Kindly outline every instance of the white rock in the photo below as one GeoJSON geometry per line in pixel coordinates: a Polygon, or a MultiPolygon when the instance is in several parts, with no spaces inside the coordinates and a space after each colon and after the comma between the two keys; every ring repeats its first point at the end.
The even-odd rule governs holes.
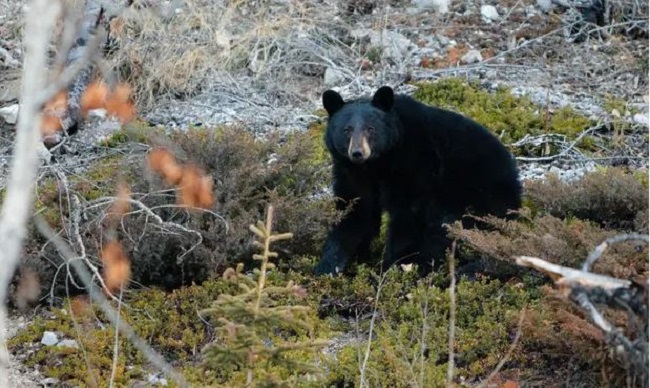
{"type": "Polygon", "coordinates": [[[649,127],[649,122],[648,115],[646,114],[642,114],[638,113],[633,116],[633,118],[634,122],[638,123],[647,127],[648,125],[649,127]]]}
{"type": "Polygon", "coordinates": [[[154,374],[150,374],[148,377],[148,383],[153,384],[161,384],[162,386],[166,386],[167,384],[167,380],[164,378],[158,377],[158,376],[154,374]]]}
{"type": "Polygon", "coordinates": [[[499,19],[499,15],[497,10],[494,6],[490,5],[482,5],[480,9],[481,14],[484,19],[489,22],[494,21],[499,19]]]}
{"type": "Polygon", "coordinates": [[[409,50],[413,44],[410,40],[403,35],[399,33],[387,30],[382,30],[380,33],[374,32],[371,35],[371,45],[379,47],[383,50],[381,55],[382,59],[396,62],[400,62],[408,54],[409,50]]]}
{"type": "Polygon", "coordinates": [[[88,116],[90,117],[103,118],[101,119],[106,118],[107,114],[107,113],[106,109],[100,108],[96,109],[93,109],[88,111],[88,116]]]}
{"type": "Polygon", "coordinates": [[[56,345],[59,347],[78,348],[79,348],[78,343],[74,340],[70,339],[66,339],[61,341],[56,345]]]}
{"type": "Polygon", "coordinates": [[[539,7],[542,11],[546,12],[550,10],[552,6],[552,1],[550,0],[538,0],[536,1],[537,7],[539,7]]]}
{"type": "Polygon", "coordinates": [[[469,50],[466,54],[461,57],[461,62],[465,64],[469,64],[473,63],[480,62],[483,60],[482,56],[479,50],[472,49],[474,50],[469,50]]]}
{"type": "Polygon", "coordinates": [[[432,10],[436,11],[440,13],[447,13],[449,10],[449,6],[450,0],[414,0],[413,2],[416,7],[420,10],[432,10]]]}
{"type": "Polygon", "coordinates": [[[335,86],[344,80],[344,76],[341,71],[338,70],[330,67],[329,67],[325,70],[324,77],[324,85],[327,87],[335,86]]]}
{"type": "Polygon", "coordinates": [[[554,174],[558,176],[558,177],[562,175],[563,171],[559,168],[557,166],[553,166],[549,169],[549,173],[552,174],[554,174]]]}
{"type": "Polygon", "coordinates": [[[57,335],[53,332],[49,331],[45,331],[41,340],[41,344],[45,345],[46,346],[52,346],[58,343],[59,341],[57,335]]]}
{"type": "Polygon", "coordinates": [[[9,124],[16,124],[19,111],[19,104],[14,104],[6,107],[0,108],[0,116],[2,116],[5,121],[9,124]]]}

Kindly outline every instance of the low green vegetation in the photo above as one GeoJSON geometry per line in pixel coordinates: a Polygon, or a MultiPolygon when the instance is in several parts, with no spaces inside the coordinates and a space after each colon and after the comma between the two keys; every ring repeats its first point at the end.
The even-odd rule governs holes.
{"type": "MultiPolygon", "coordinates": [[[[296,366],[310,361],[312,368],[319,365],[320,373],[313,371],[293,386],[358,386],[359,354],[365,354],[369,324],[367,316],[376,307],[377,319],[367,367],[368,382],[372,385],[380,381],[389,382],[391,386],[406,386],[423,372],[426,386],[437,386],[443,381],[446,368],[448,314],[449,300],[446,288],[432,285],[432,279],[417,279],[414,271],[406,272],[396,268],[386,273],[378,294],[378,280],[364,266],[353,279],[315,279],[290,273],[267,277],[266,289],[286,290],[288,278],[297,278],[296,286],[304,289],[303,303],[305,318],[312,322],[310,331],[280,330],[281,325],[260,317],[258,321],[247,314],[234,313],[243,307],[235,299],[243,292],[229,278],[209,280],[198,286],[186,287],[167,293],[157,290],[141,290],[126,297],[122,312],[123,319],[133,325],[137,332],[183,371],[192,384],[221,386],[225,384],[239,386],[246,380],[248,367],[255,378],[286,380],[296,371],[296,366]],[[261,358],[247,367],[237,367],[244,360],[229,353],[238,349],[256,349],[244,335],[224,342],[214,337],[214,325],[200,316],[199,312],[210,307],[215,300],[222,300],[224,317],[246,325],[234,325],[231,330],[255,330],[271,352],[276,345],[293,341],[317,338],[341,347],[335,359],[321,352],[298,347],[280,354],[269,353],[271,363],[283,362],[278,366],[272,366],[261,358]],[[214,340],[222,349],[213,355],[213,347],[207,347],[204,360],[201,350],[214,340]],[[347,343],[339,338],[358,331],[360,336],[347,343]],[[324,296],[333,304],[330,309],[322,304],[324,296]],[[342,308],[352,321],[341,320],[342,308]]],[[[28,366],[40,365],[45,374],[81,386],[93,386],[89,376],[94,376],[101,386],[108,386],[114,348],[114,331],[98,311],[77,298],[67,301],[48,318],[39,318],[9,342],[10,349],[38,348],[26,361],[28,366]],[[45,330],[57,332],[61,338],[74,339],[80,345],[79,349],[37,345],[45,330]]],[[[458,284],[457,349],[458,374],[470,379],[486,375],[507,350],[520,310],[533,300],[517,284],[505,285],[485,280],[478,282],[463,280],[458,284]]],[[[116,380],[117,385],[136,380],[147,380],[146,362],[127,340],[120,338],[116,380]]],[[[289,293],[275,301],[274,306],[300,306],[289,293]]],[[[278,308],[267,305],[270,312],[278,308]]]]}
{"type": "Polygon", "coordinates": [[[508,144],[521,139],[527,135],[537,135],[545,133],[556,133],[566,135],[570,138],[574,137],[592,124],[590,120],[568,107],[556,110],[547,117],[547,113],[544,109],[526,97],[515,97],[507,87],[498,87],[494,93],[483,90],[477,83],[465,81],[457,78],[446,78],[434,83],[417,83],[418,89],[414,94],[415,98],[425,103],[462,113],[482,124],[499,136],[504,143],[508,144]]]}

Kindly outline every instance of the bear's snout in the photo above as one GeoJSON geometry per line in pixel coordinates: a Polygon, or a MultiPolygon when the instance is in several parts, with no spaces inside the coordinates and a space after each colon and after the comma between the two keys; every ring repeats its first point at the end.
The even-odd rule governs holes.
{"type": "Polygon", "coordinates": [[[365,161],[369,158],[371,154],[371,150],[370,145],[368,139],[366,135],[363,131],[355,131],[351,137],[348,149],[348,156],[351,161],[355,163],[361,163],[365,161]]]}
{"type": "Polygon", "coordinates": [[[367,139],[364,137],[358,142],[351,141],[348,150],[348,156],[352,162],[357,163],[362,163],[366,161],[370,156],[370,146],[367,139]]]}

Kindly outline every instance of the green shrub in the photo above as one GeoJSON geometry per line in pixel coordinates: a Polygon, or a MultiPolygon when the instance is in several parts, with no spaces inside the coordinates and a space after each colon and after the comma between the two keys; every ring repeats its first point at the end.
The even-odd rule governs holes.
{"type": "Polygon", "coordinates": [[[526,97],[514,97],[508,88],[498,87],[495,93],[484,91],[476,82],[469,82],[456,78],[446,78],[433,83],[417,83],[418,88],[414,94],[414,98],[428,104],[459,112],[473,119],[486,127],[502,139],[504,143],[508,144],[521,139],[527,135],[538,135],[544,133],[557,133],[567,135],[570,139],[590,126],[591,121],[569,108],[562,108],[552,113],[549,127],[547,126],[544,108],[537,105],[526,97]]]}
{"type": "Polygon", "coordinates": [[[252,257],[260,263],[251,276],[243,272],[244,267],[241,263],[235,268],[228,268],[222,276],[237,285],[241,292],[234,295],[223,294],[208,308],[201,311],[201,316],[208,318],[217,327],[215,339],[202,350],[206,366],[223,376],[222,383],[242,385],[249,387],[292,386],[302,386],[307,382],[314,383],[319,380],[319,371],[316,367],[314,350],[324,346],[327,342],[315,340],[313,323],[316,319],[310,306],[298,304],[289,305],[281,302],[284,298],[298,299],[306,294],[306,290],[290,281],[283,286],[273,286],[267,283],[267,274],[276,266],[269,260],[279,255],[269,249],[272,243],[291,238],[292,233],[276,234],[272,232],[273,218],[273,208],[269,207],[266,223],[259,222],[249,228],[258,238],[256,244],[261,252],[252,257]]]}
{"type": "MultiPolygon", "coordinates": [[[[414,386],[445,387],[448,354],[449,300],[448,290],[435,285],[437,281],[432,278],[418,280],[416,274],[392,267],[386,274],[377,305],[375,325],[365,372],[366,382],[369,386],[382,386],[401,387],[414,386]]],[[[517,319],[523,306],[533,302],[524,290],[514,284],[503,284],[498,281],[468,281],[462,278],[457,285],[457,304],[455,353],[456,375],[468,382],[486,376],[496,365],[508,349],[517,319]]],[[[343,289],[354,295],[353,291],[359,292],[354,285],[361,283],[366,295],[361,300],[365,301],[365,309],[359,303],[349,305],[352,310],[350,324],[352,333],[363,333],[358,340],[344,347],[331,364],[330,384],[341,386],[358,386],[360,377],[359,371],[366,356],[367,334],[370,326],[369,321],[377,295],[377,281],[368,289],[367,272],[363,271],[343,289]]]]}
{"type": "MultiPolygon", "coordinates": [[[[330,183],[330,172],[321,137],[312,133],[271,134],[268,139],[259,139],[242,127],[208,129],[194,128],[185,133],[174,133],[165,138],[155,130],[148,134],[142,127],[134,125],[126,129],[119,138],[126,136],[129,140],[170,147],[183,162],[197,165],[213,178],[216,203],[208,212],[191,212],[177,206],[176,193],[148,171],[144,154],[105,158],[90,166],[87,172],[69,178],[71,192],[79,196],[82,206],[107,196],[114,196],[118,179],[124,178],[136,200],[140,201],[164,221],[177,224],[200,234],[184,232],[172,226],[162,226],[148,214],[136,208],[121,220],[117,232],[132,263],[132,279],[136,284],[161,286],[169,289],[202,282],[237,261],[249,262],[253,240],[247,232],[247,226],[262,216],[266,205],[273,203],[278,212],[277,227],[294,230],[294,240],[279,243],[277,249],[287,257],[317,255],[328,228],[341,217],[330,197],[321,194],[330,183]]],[[[40,186],[36,210],[41,212],[55,229],[63,228],[60,217],[69,218],[67,200],[58,192],[56,180],[52,179],[40,186]]],[[[103,206],[92,205],[84,215],[80,228],[84,244],[91,255],[96,255],[104,240],[105,212],[111,201],[104,201],[103,206]]],[[[41,253],[38,245],[29,259],[30,267],[39,268],[44,288],[48,289],[60,262],[58,255],[50,246],[41,253]]],[[[62,295],[67,277],[61,275],[56,280],[55,295],[62,295]]],[[[36,245],[44,242],[35,235],[31,241],[36,245]]]]}

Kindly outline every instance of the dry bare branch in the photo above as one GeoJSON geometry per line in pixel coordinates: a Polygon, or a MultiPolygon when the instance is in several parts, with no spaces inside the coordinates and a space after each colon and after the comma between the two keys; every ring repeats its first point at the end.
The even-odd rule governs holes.
{"type": "Polygon", "coordinates": [[[625,234],[621,235],[618,235],[607,239],[597,246],[588,256],[582,268],[583,271],[589,271],[591,266],[597,260],[601,257],[604,252],[609,246],[620,242],[629,241],[643,241],[647,244],[649,240],[648,236],[639,234],[625,234]]]}
{"type": "Polygon", "coordinates": [[[518,265],[534,268],[549,275],[555,282],[564,296],[582,308],[594,324],[606,334],[608,342],[615,354],[619,356],[640,379],[642,383],[647,384],[649,372],[648,363],[648,313],[647,282],[643,285],[637,285],[628,280],[620,279],[588,272],[589,268],[603,253],[607,247],[613,244],[626,241],[642,241],[648,244],[648,236],[636,234],[622,234],[607,239],[597,246],[588,256],[580,270],[557,265],[535,257],[519,256],[515,258],[518,265]],[[594,303],[602,304],[611,308],[622,310],[628,314],[628,330],[624,330],[613,325],[596,307],[594,303]]]}
{"type": "MultiPolygon", "coordinates": [[[[531,162],[550,161],[567,156],[572,152],[576,153],[581,156],[583,155],[576,149],[576,145],[586,136],[603,126],[601,122],[587,129],[580,133],[580,134],[574,141],[569,144],[564,146],[562,151],[557,154],[544,157],[517,157],[517,161],[531,162]]],[[[532,139],[528,136],[525,137],[517,142],[512,144],[512,146],[520,146],[532,143],[542,143],[546,142],[541,140],[551,139],[557,134],[552,134],[548,135],[543,135],[532,139]]],[[[553,142],[557,144],[559,142],[555,141],[553,142]]]]}
{"type": "Polygon", "coordinates": [[[380,275],[375,296],[374,304],[370,324],[367,343],[364,355],[363,362],[359,365],[360,379],[359,377],[360,387],[368,386],[368,382],[366,380],[366,375],[367,367],[371,351],[372,342],[376,320],[379,314],[378,308],[382,289],[383,289],[386,274],[384,273],[380,275]]]}
{"type": "Polygon", "coordinates": [[[527,256],[519,256],[515,258],[518,265],[526,267],[530,267],[544,273],[557,282],[581,284],[581,286],[591,288],[601,288],[607,290],[612,290],[624,287],[630,287],[631,281],[591,273],[551,263],[545,260],[539,258],[527,256]]]}

